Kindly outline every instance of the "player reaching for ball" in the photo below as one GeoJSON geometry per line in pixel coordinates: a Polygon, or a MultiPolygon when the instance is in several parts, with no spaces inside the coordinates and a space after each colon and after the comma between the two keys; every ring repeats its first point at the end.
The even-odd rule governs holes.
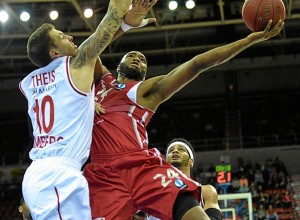
{"type": "Polygon", "coordinates": [[[285,6],[282,0],[246,0],[243,5],[242,12],[242,16],[245,23],[248,28],[253,31],[260,31],[264,30],[268,23],[272,18],[273,22],[271,26],[272,27],[280,20],[284,21],[286,15],[286,11],[285,6]]]}
{"type": "MultiPolygon", "coordinates": [[[[168,220],[193,220],[200,219],[205,220],[210,219],[199,204],[201,200],[201,186],[180,172],[164,160],[162,156],[157,149],[148,149],[148,143],[146,127],[159,105],[168,99],[203,72],[228,61],[244,50],[253,45],[271,38],[279,34],[285,24],[280,19],[271,30],[271,19],[264,31],[252,33],[244,38],[229,44],[219,47],[198,55],[174,69],[170,73],[145,80],[147,69],[147,61],[145,56],[137,51],[131,51],[122,58],[117,69],[118,75],[117,80],[104,66],[98,68],[101,79],[96,88],[95,101],[105,109],[105,113],[95,116],[94,120],[93,137],[91,148],[91,163],[85,167],[84,174],[88,181],[90,192],[90,201],[93,219],[120,220],[131,219],[135,212],[139,210],[161,219],[168,220]]],[[[100,80],[95,78],[96,82],[100,80]]]]}

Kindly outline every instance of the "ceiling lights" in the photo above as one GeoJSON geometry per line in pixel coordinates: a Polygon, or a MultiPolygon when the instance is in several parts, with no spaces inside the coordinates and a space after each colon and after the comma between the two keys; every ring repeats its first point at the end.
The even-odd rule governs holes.
{"type": "MultiPolygon", "coordinates": [[[[168,6],[171,11],[172,9],[172,11],[177,9],[178,7],[178,2],[175,0],[170,0],[168,6]]],[[[185,3],[185,7],[188,9],[193,9],[196,5],[195,1],[193,0],[187,0],[185,3]]]]}

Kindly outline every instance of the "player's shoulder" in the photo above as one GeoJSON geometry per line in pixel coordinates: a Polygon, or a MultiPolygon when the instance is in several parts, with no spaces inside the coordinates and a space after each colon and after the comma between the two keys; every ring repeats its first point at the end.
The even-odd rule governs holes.
{"type": "Polygon", "coordinates": [[[205,199],[206,200],[214,200],[218,199],[218,195],[216,190],[214,186],[210,185],[202,185],[202,192],[205,199]]]}
{"type": "Polygon", "coordinates": [[[202,189],[208,191],[212,191],[216,193],[217,193],[217,192],[214,186],[208,184],[206,185],[202,185],[202,189]]]}

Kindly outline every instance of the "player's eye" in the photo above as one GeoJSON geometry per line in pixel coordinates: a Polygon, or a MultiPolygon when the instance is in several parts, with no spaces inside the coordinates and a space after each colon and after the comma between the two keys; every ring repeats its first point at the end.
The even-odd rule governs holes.
{"type": "Polygon", "coordinates": [[[185,148],[180,148],[177,150],[182,151],[184,152],[185,150],[186,152],[185,148]]]}
{"type": "Polygon", "coordinates": [[[172,153],[174,150],[174,148],[170,148],[169,151],[169,153],[172,153]]]}

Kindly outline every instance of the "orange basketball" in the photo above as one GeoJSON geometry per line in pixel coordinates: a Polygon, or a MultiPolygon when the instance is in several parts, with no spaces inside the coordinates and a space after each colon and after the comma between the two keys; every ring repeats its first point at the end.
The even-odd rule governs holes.
{"type": "Polygon", "coordinates": [[[284,20],[286,15],[286,12],[284,4],[281,0],[246,0],[243,5],[242,12],[242,16],[245,23],[248,28],[253,31],[263,31],[267,25],[269,20],[273,19],[272,26],[276,24],[279,19],[284,20]]]}

